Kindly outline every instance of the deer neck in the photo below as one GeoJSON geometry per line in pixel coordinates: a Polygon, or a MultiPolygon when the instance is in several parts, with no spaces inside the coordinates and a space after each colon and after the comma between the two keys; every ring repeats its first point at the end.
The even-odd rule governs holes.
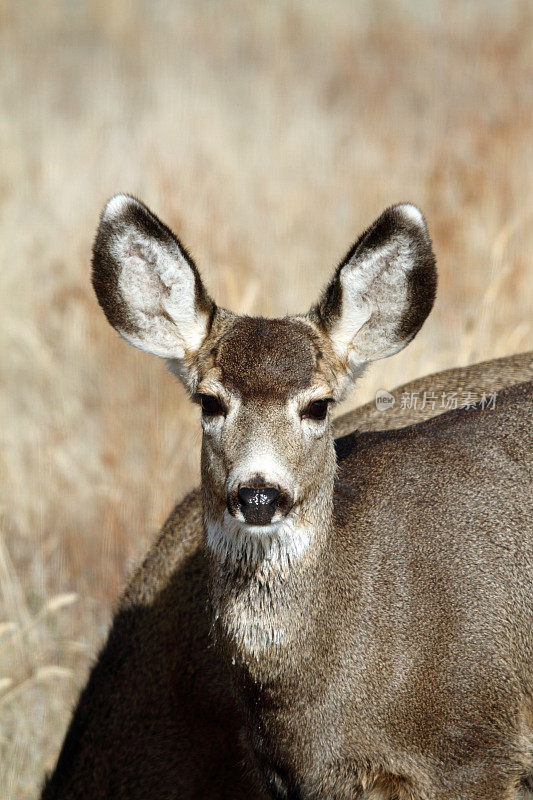
{"type": "Polygon", "coordinates": [[[289,660],[288,653],[303,655],[302,643],[312,643],[312,629],[316,622],[324,572],[324,555],[332,525],[334,465],[329,474],[323,475],[318,488],[299,508],[297,514],[289,514],[272,533],[258,534],[247,531],[227,514],[214,518],[209,515],[204,489],[204,530],[210,565],[210,590],[215,632],[233,664],[248,665],[263,681],[262,669],[270,676],[289,660]]]}

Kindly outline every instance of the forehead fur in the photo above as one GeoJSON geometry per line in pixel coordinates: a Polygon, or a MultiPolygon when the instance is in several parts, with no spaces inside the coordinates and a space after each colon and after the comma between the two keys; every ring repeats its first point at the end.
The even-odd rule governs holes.
{"type": "Polygon", "coordinates": [[[302,390],[311,384],[321,354],[316,335],[311,327],[299,320],[289,318],[281,319],[270,319],[239,316],[215,347],[215,364],[220,369],[223,383],[239,392],[243,398],[282,398],[302,390]]]}

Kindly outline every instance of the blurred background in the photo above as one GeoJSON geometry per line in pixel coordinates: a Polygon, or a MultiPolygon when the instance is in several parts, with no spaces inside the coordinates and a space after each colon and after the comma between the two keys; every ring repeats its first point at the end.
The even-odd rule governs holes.
{"type": "Polygon", "coordinates": [[[91,245],[101,208],[108,197],[120,190],[138,195],[173,228],[193,254],[215,299],[236,311],[277,315],[306,310],[354,239],[389,204],[408,199],[424,209],[437,254],[440,276],[438,303],[420,335],[407,350],[369,372],[352,403],[427,372],[532,348],[533,283],[528,258],[533,249],[532,179],[533,6],[526,0],[420,2],[319,0],[300,2],[78,0],[74,2],[1,2],[0,6],[0,295],[1,299],[0,418],[0,799],[36,798],[44,771],[52,768],[76,697],[106,631],[116,593],[177,499],[199,480],[199,416],[162,363],[123,344],[99,311],[89,281],[91,245]]]}

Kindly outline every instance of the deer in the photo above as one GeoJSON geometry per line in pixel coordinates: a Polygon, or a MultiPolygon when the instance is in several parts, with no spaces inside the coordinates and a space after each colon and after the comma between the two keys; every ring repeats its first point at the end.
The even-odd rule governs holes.
{"type": "MultiPolygon", "coordinates": [[[[262,798],[386,798],[397,800],[511,800],[531,788],[533,776],[531,471],[531,354],[485,366],[486,374],[498,384],[510,376],[495,408],[458,409],[405,427],[370,429],[368,408],[360,420],[369,428],[333,440],[332,411],[371,362],[397,353],[413,339],[431,310],[436,290],[435,261],[423,214],[411,203],[391,207],[358,239],[309,313],[272,320],[239,316],[214,305],[193,261],[174,234],[136,198],[119,194],[104,208],[93,249],[93,286],[108,321],[130,344],[165,359],[202,410],[202,487],[180,503],[124,594],[107,643],[82,694],[55,771],[43,790],[43,798],[91,797],[262,798]],[[121,751],[112,747],[118,739],[132,743],[121,751]],[[140,750],[135,750],[136,731],[144,731],[140,750]],[[143,767],[130,763],[135,752],[143,767]]],[[[482,366],[472,373],[474,385],[484,381],[482,366]]],[[[460,371],[456,380],[464,386],[469,372],[460,371]]]]}

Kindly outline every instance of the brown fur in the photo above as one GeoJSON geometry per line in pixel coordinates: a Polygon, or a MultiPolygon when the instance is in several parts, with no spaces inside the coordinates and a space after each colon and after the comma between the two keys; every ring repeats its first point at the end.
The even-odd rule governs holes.
{"type": "MultiPolygon", "coordinates": [[[[238,763],[246,757],[238,736],[243,721],[231,696],[228,674],[214,653],[207,593],[207,564],[202,539],[202,517],[199,490],[195,490],[177,505],[140,567],[135,571],[117,606],[112,628],[74,714],[56,770],[44,789],[43,800],[86,798],[88,784],[92,800],[162,798],[218,800],[224,798],[260,798],[265,796],[249,776],[250,766],[243,773],[238,763]]],[[[399,408],[401,392],[430,390],[488,392],[529,379],[533,372],[533,353],[524,354],[445,371],[410,383],[393,391],[398,403],[390,410],[378,411],[373,401],[336,419],[334,429],[339,436],[354,431],[387,430],[424,419],[440,412],[427,406],[422,412],[399,408]]],[[[402,779],[380,772],[376,777],[377,785],[388,791],[394,782],[402,783],[402,779]]],[[[526,721],[526,730],[530,730],[531,716],[526,721]]]]}
{"type": "Polygon", "coordinates": [[[248,400],[255,397],[277,397],[281,394],[290,394],[305,388],[310,384],[315,367],[317,354],[310,328],[303,323],[295,324],[287,318],[278,320],[246,317],[236,318],[235,323],[221,339],[216,351],[215,368],[219,367],[223,384],[238,391],[242,398],[248,400]],[[268,360],[264,359],[265,343],[268,347],[268,360]],[[300,355],[296,364],[294,357],[295,351],[300,355]]]}

